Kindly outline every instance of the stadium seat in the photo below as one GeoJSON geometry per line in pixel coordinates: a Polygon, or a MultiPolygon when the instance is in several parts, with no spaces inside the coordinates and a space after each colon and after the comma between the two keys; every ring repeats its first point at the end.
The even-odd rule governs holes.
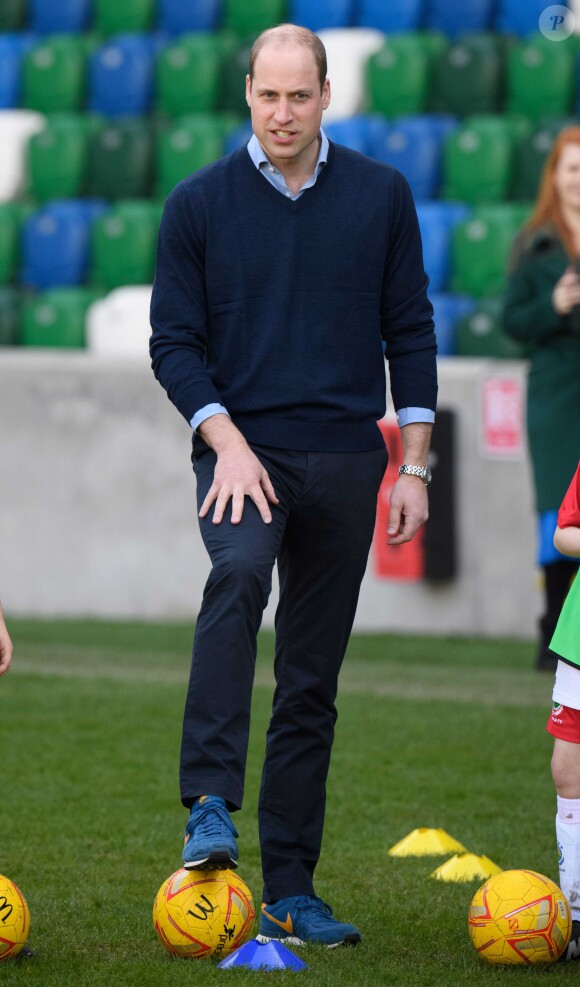
{"type": "Polygon", "coordinates": [[[112,118],[123,116],[143,115],[149,111],[153,95],[154,45],[149,35],[125,35],[116,37],[93,52],[89,59],[89,105],[92,110],[112,118]]]}
{"type": "Polygon", "coordinates": [[[26,149],[29,139],[44,127],[45,117],[41,114],[27,110],[1,110],[0,115],[0,202],[6,202],[17,198],[24,193],[27,180],[25,161],[26,149]]]}
{"type": "Polygon", "coordinates": [[[219,118],[201,114],[197,115],[192,114],[181,118],[172,126],[160,134],[156,146],[156,193],[159,198],[165,197],[178,182],[189,175],[222,156],[224,152],[226,135],[219,118]]]}
{"type": "Polygon", "coordinates": [[[438,352],[438,357],[455,356],[457,348],[457,328],[459,321],[473,309],[475,303],[473,299],[466,295],[458,295],[444,292],[438,293],[430,293],[430,299],[433,305],[435,329],[438,352]]]}
{"type": "Polygon", "coordinates": [[[486,31],[492,28],[493,14],[495,7],[495,0],[449,0],[426,0],[423,23],[423,27],[440,31],[449,37],[454,38],[466,33],[486,31]]]}
{"type": "MultiPolygon", "coordinates": [[[[506,35],[517,35],[523,37],[527,37],[538,30],[540,16],[549,5],[546,0],[503,0],[498,0],[494,24],[494,30],[506,35]]],[[[556,47],[560,47],[559,43],[556,47]]]]}
{"type": "Polygon", "coordinates": [[[487,36],[473,35],[461,39],[443,49],[434,61],[431,78],[432,85],[428,107],[434,111],[451,113],[461,117],[470,115],[497,112],[503,103],[503,57],[500,45],[487,36]]]}
{"type": "Polygon", "coordinates": [[[17,345],[20,341],[20,323],[21,301],[21,292],[16,287],[12,286],[2,285],[0,288],[0,346],[10,346],[17,345]]]}
{"type": "Polygon", "coordinates": [[[25,300],[22,309],[21,332],[21,341],[24,346],[70,348],[85,348],[85,320],[88,307],[101,296],[101,292],[88,287],[51,288],[33,298],[25,300]]]}
{"type": "Polygon", "coordinates": [[[102,0],[93,0],[93,28],[96,32],[104,37],[149,31],[153,27],[155,11],[155,0],[102,0]]]}
{"type": "Polygon", "coordinates": [[[89,277],[92,284],[108,290],[124,285],[139,285],[152,283],[154,273],[156,246],[160,215],[159,204],[146,201],[119,204],[97,218],[92,227],[91,236],[91,255],[89,277]]]}
{"type": "Polygon", "coordinates": [[[28,21],[30,27],[35,33],[49,35],[53,34],[81,32],[88,27],[90,15],[90,0],[28,0],[28,21]]]}
{"type": "Polygon", "coordinates": [[[524,355],[524,348],[505,335],[502,329],[503,296],[480,299],[472,311],[458,320],[456,335],[456,355],[462,357],[502,359],[521,359],[524,355]]]}
{"type": "Polygon", "coordinates": [[[442,197],[455,201],[464,201],[470,203],[499,201],[506,198],[512,183],[514,149],[517,135],[523,131],[522,125],[503,117],[483,116],[466,119],[459,129],[448,135],[445,141],[443,155],[443,182],[442,197]]]}
{"type": "Polygon", "coordinates": [[[365,68],[367,60],[384,45],[384,36],[382,32],[367,28],[347,28],[321,31],[319,35],[326,48],[328,64],[328,74],[331,84],[331,99],[330,104],[324,115],[324,121],[340,119],[364,112],[366,108],[365,77],[365,68]]]}
{"type": "MultiPolygon", "coordinates": [[[[438,196],[441,177],[441,160],[446,131],[448,124],[434,116],[425,115],[404,117],[393,122],[387,129],[384,135],[373,141],[372,156],[377,159],[393,166],[403,173],[410,185],[416,200],[431,200],[438,196]]],[[[451,126],[456,126],[453,120],[451,126]]]]}
{"type": "Polygon", "coordinates": [[[35,41],[34,36],[22,33],[6,33],[0,35],[0,109],[10,109],[19,107],[21,99],[21,72],[22,62],[25,52],[35,41]]]}
{"type": "Polygon", "coordinates": [[[100,127],[100,120],[88,114],[56,114],[46,117],[46,126],[38,133],[32,136],[28,143],[26,160],[28,177],[28,191],[34,199],[41,203],[54,199],[82,197],[86,187],[89,156],[89,141],[92,132],[100,127]]]}
{"type": "Polygon", "coordinates": [[[0,32],[8,32],[19,31],[25,27],[26,17],[26,0],[4,0],[0,5],[0,32]]]}
{"type": "Polygon", "coordinates": [[[8,202],[0,204],[0,284],[4,285],[13,281],[17,273],[20,257],[20,231],[25,212],[23,205],[18,202],[8,202]]]}
{"type": "Polygon", "coordinates": [[[151,299],[151,287],[147,285],[116,288],[105,297],[91,305],[87,313],[86,326],[87,347],[93,354],[137,357],[149,362],[149,342],[150,329],[149,314],[151,299]]]}
{"type": "Polygon", "coordinates": [[[567,125],[579,125],[573,118],[556,118],[551,120],[545,120],[530,133],[526,134],[517,141],[514,151],[514,159],[513,178],[510,193],[510,199],[525,201],[531,201],[536,198],[544,165],[557,133],[567,125]]]}
{"type": "Polygon", "coordinates": [[[428,201],[416,203],[423,248],[424,267],[430,279],[430,291],[440,293],[447,289],[451,268],[451,238],[454,227],[468,218],[471,212],[470,207],[464,204],[439,201],[428,201]]]}
{"type": "Polygon", "coordinates": [[[247,117],[249,112],[245,97],[245,83],[248,70],[251,45],[247,44],[235,45],[231,51],[229,57],[224,58],[222,62],[221,77],[218,98],[218,109],[228,112],[237,113],[247,117]]]}
{"type": "Polygon", "coordinates": [[[500,295],[504,290],[509,256],[515,236],[530,213],[530,207],[522,204],[502,203],[475,209],[471,218],[454,229],[452,239],[452,261],[453,273],[451,283],[453,291],[469,294],[475,298],[482,298],[492,295],[500,295]]]}
{"type": "Polygon", "coordinates": [[[239,125],[233,129],[226,137],[224,143],[224,153],[228,154],[247,144],[251,138],[253,133],[251,123],[247,122],[239,125]]]}
{"type": "Polygon", "coordinates": [[[298,24],[315,32],[325,29],[348,27],[353,24],[354,8],[354,0],[318,0],[315,4],[310,0],[289,0],[288,19],[291,23],[298,24]]]}
{"type": "Polygon", "coordinates": [[[178,116],[193,112],[204,112],[216,110],[218,103],[222,62],[221,46],[214,35],[203,33],[185,35],[159,52],[156,64],[156,107],[160,111],[171,116],[178,116]]]}
{"type": "Polygon", "coordinates": [[[328,138],[337,143],[358,151],[368,156],[372,156],[375,142],[383,139],[388,130],[388,122],[379,114],[364,114],[340,120],[334,120],[324,124],[324,130],[328,138]]]}
{"type": "Polygon", "coordinates": [[[226,30],[230,31],[239,38],[244,39],[257,36],[263,30],[286,21],[287,5],[286,0],[254,0],[250,3],[245,0],[223,0],[223,25],[226,30]]]}
{"type": "Polygon", "coordinates": [[[419,34],[395,34],[386,38],[382,47],[367,60],[365,67],[365,86],[367,97],[367,106],[369,110],[381,113],[390,118],[410,114],[421,114],[426,108],[430,82],[431,59],[429,50],[419,34]]]}
{"type": "Polygon", "coordinates": [[[172,36],[182,35],[191,32],[211,32],[216,30],[220,24],[222,0],[190,0],[186,3],[181,0],[158,0],[158,25],[161,30],[172,36]]]}
{"type": "Polygon", "coordinates": [[[87,181],[87,191],[90,196],[110,200],[147,197],[152,193],[153,181],[153,160],[154,138],[151,125],[146,117],[129,117],[115,121],[111,121],[96,130],[91,137],[87,181]]]}
{"type": "Polygon", "coordinates": [[[23,58],[22,71],[23,106],[45,113],[80,110],[84,105],[86,93],[86,79],[87,43],[81,35],[57,35],[42,40],[27,51],[23,58]]]}
{"type": "Polygon", "coordinates": [[[356,26],[377,29],[389,35],[400,32],[410,32],[418,30],[421,24],[423,0],[358,0],[355,4],[355,13],[354,22],[356,26]]]}
{"type": "Polygon", "coordinates": [[[91,224],[105,206],[81,200],[54,201],[29,216],[24,222],[22,230],[22,266],[20,272],[20,280],[23,285],[41,290],[53,287],[82,284],[87,274],[89,258],[89,240],[91,224]]]}
{"type": "Polygon", "coordinates": [[[523,40],[509,49],[507,55],[506,96],[506,108],[508,112],[523,115],[536,122],[547,116],[564,116],[572,111],[574,99],[575,75],[575,62],[573,50],[565,44],[551,42],[541,37],[523,40]]]}

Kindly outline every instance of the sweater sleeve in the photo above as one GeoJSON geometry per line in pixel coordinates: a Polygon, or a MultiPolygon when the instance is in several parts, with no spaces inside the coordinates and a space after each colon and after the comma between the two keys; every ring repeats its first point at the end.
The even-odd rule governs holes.
{"type": "Polygon", "coordinates": [[[386,345],[385,355],[388,362],[392,397],[395,410],[414,407],[435,410],[437,398],[436,340],[433,319],[433,309],[427,295],[428,280],[423,267],[422,247],[418,221],[410,188],[402,175],[396,173],[392,203],[394,219],[391,226],[381,299],[381,332],[386,345]]]}
{"type": "Polygon", "coordinates": [[[182,182],[171,194],[166,203],[159,232],[156,269],[151,304],[151,327],[150,350],[153,372],[180,413],[191,423],[197,411],[206,406],[223,403],[209,376],[206,365],[208,319],[205,286],[205,223],[203,205],[189,194],[187,187],[182,182]]]}

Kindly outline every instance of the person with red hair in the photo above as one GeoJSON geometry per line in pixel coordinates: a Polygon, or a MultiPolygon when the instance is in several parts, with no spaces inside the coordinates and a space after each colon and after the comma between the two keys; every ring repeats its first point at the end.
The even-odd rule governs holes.
{"type": "Polygon", "coordinates": [[[564,600],[578,568],[578,562],[561,554],[553,544],[558,509],[577,464],[580,448],[580,125],[563,128],[557,137],[545,165],[533,214],[516,238],[512,251],[503,315],[503,327],[507,335],[525,345],[529,361],[527,409],[527,425],[539,526],[538,541],[538,560],[544,575],[545,611],[540,620],[540,637],[535,666],[541,670],[555,670],[556,660],[549,647],[564,600]]]}

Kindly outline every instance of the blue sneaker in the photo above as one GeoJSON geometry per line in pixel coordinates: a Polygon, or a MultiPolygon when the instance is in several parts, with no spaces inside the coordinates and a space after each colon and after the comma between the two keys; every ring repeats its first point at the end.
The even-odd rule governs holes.
{"type": "Polygon", "coordinates": [[[354,925],[339,922],[335,919],[331,908],[318,897],[305,895],[282,898],[273,904],[262,904],[258,941],[262,943],[280,939],[286,943],[299,946],[311,943],[319,943],[331,948],[344,944],[355,945],[361,941],[361,934],[354,925]]]}
{"type": "Polygon", "coordinates": [[[207,870],[237,868],[238,851],[235,839],[238,834],[233,824],[223,798],[215,796],[202,796],[195,801],[186,827],[183,854],[183,868],[207,870]]]}

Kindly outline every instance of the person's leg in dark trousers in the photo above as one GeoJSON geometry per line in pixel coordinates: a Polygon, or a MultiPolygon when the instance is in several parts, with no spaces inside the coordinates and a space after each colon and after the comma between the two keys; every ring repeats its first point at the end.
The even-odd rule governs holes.
{"type": "MultiPolygon", "coordinates": [[[[246,498],[242,520],[239,524],[231,525],[231,503],[219,525],[212,524],[212,510],[200,522],[200,530],[212,564],[197,622],[183,727],[180,776],[182,803],[188,807],[201,794],[217,795],[225,799],[231,809],[240,808],[242,802],[256,652],[256,638],[270,591],[273,566],[283,537],[288,514],[304,487],[306,453],[271,449],[255,446],[254,450],[267,469],[280,502],[272,507],[272,522],[266,526],[250,498],[246,498]]],[[[216,456],[209,450],[194,462],[197,484],[197,501],[200,508],[213,480],[216,456]]]]}
{"type": "Polygon", "coordinates": [[[385,449],[376,452],[351,454],[308,454],[308,468],[302,493],[290,512],[278,557],[280,600],[276,616],[276,687],[259,802],[260,836],[265,902],[300,894],[314,895],[313,874],[320,853],[325,809],[326,782],[336,717],[335,701],[338,675],[350,634],[374,530],[377,496],[388,458],[385,449]]]}
{"type": "MultiPolygon", "coordinates": [[[[200,530],[212,564],[197,621],[188,691],[184,715],[180,770],[181,795],[183,804],[189,807],[195,798],[202,794],[219,795],[233,808],[239,808],[242,802],[256,651],[256,637],[271,587],[272,570],[284,529],[286,510],[281,506],[273,510],[272,522],[266,526],[250,498],[246,498],[242,522],[232,526],[230,504],[220,525],[212,524],[213,509],[200,523],[200,530]]],[[[197,484],[197,501],[200,508],[212,482],[216,458],[212,451],[207,451],[194,462],[197,484]]]]}

